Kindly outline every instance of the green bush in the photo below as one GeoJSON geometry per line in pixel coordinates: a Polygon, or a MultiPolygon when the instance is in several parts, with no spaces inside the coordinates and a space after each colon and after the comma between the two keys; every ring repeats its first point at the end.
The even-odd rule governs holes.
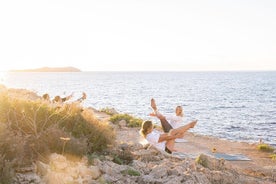
{"type": "Polygon", "coordinates": [[[270,156],[273,161],[276,161],[276,154],[273,154],[271,155],[270,156]]]}
{"type": "Polygon", "coordinates": [[[87,155],[88,163],[88,164],[93,165],[94,165],[94,160],[96,159],[100,159],[100,157],[97,153],[93,152],[95,153],[89,154],[87,155]]]}
{"type": "Polygon", "coordinates": [[[100,112],[103,112],[107,114],[112,116],[112,115],[116,114],[116,112],[113,108],[109,108],[108,107],[100,109],[100,112]]]}
{"type": "Polygon", "coordinates": [[[257,146],[258,150],[265,152],[273,152],[274,150],[274,148],[267,144],[261,143],[263,144],[260,144],[257,146]]]}
{"type": "Polygon", "coordinates": [[[118,164],[121,165],[124,163],[122,159],[115,155],[113,161],[113,162],[118,164]]]}
{"type": "Polygon", "coordinates": [[[196,158],[195,162],[203,166],[204,167],[208,167],[208,164],[206,159],[203,155],[200,155],[196,158]]]}
{"type": "Polygon", "coordinates": [[[140,176],[140,175],[139,171],[138,171],[131,169],[126,169],[128,170],[124,170],[120,172],[124,175],[136,176],[140,176]]]}
{"type": "Polygon", "coordinates": [[[112,116],[111,115],[110,121],[114,123],[115,124],[117,124],[119,121],[124,120],[127,122],[127,126],[130,127],[140,127],[142,124],[143,120],[139,118],[136,118],[128,114],[116,114],[112,116]]]}

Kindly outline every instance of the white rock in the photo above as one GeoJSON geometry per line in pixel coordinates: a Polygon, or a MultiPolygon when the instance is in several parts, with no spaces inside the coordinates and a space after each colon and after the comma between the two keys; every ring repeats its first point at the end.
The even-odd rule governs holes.
{"type": "Polygon", "coordinates": [[[99,178],[101,174],[100,169],[96,166],[90,166],[90,168],[92,172],[91,176],[92,176],[93,179],[95,179],[99,178]]]}

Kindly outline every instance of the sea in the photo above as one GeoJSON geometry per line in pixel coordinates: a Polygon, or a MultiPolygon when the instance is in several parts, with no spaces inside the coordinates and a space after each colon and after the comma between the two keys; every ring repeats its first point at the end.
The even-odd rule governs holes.
{"type": "Polygon", "coordinates": [[[73,94],[72,102],[81,97],[84,91],[87,95],[87,99],[83,102],[83,106],[88,107],[92,107],[100,110],[104,108],[113,108],[120,113],[127,113],[133,116],[147,120],[151,120],[158,124],[158,120],[148,115],[153,111],[150,107],[150,99],[155,98],[159,111],[164,114],[173,114],[177,105],[183,106],[185,117],[183,124],[196,119],[198,120],[196,127],[189,130],[197,134],[212,136],[223,139],[242,142],[255,143],[262,141],[276,147],[276,71],[242,72],[234,72],[229,72],[71,72],[60,72],[56,73],[50,72],[2,72],[0,75],[0,84],[4,85],[9,88],[27,89],[36,92],[39,96],[48,93],[52,99],[58,94],[62,97],[73,94]]]}

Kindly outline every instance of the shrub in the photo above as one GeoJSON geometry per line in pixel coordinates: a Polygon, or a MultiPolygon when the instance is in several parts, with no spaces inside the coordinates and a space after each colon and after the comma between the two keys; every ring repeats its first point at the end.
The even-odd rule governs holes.
{"type": "Polygon", "coordinates": [[[3,123],[0,123],[0,155],[4,155],[6,160],[9,162],[13,162],[14,161],[16,163],[26,164],[26,160],[24,158],[27,154],[26,155],[26,150],[27,150],[25,146],[26,144],[26,139],[21,135],[16,134],[7,126],[3,123]]]}
{"type": "Polygon", "coordinates": [[[203,167],[207,167],[208,165],[207,160],[203,155],[200,155],[196,158],[195,162],[203,166],[203,167]]]}
{"type": "Polygon", "coordinates": [[[257,146],[258,150],[266,152],[271,152],[275,149],[274,148],[267,144],[261,143],[263,144],[260,144],[257,146]]]}
{"type": "Polygon", "coordinates": [[[125,120],[127,122],[127,126],[130,127],[140,127],[142,124],[143,120],[139,118],[136,118],[128,114],[117,114],[113,115],[110,119],[110,121],[116,124],[117,123],[121,120],[125,120]]]}
{"type": "Polygon", "coordinates": [[[95,162],[94,161],[98,159],[102,161],[106,160],[105,155],[99,152],[93,152],[92,154],[88,154],[87,156],[88,162],[88,164],[93,165],[95,165],[95,162]]]}
{"type": "Polygon", "coordinates": [[[125,175],[136,176],[140,176],[140,175],[139,171],[134,170],[129,168],[129,169],[121,171],[122,174],[125,175]]]}
{"type": "Polygon", "coordinates": [[[7,184],[12,183],[13,178],[15,177],[15,173],[13,167],[14,167],[14,163],[11,161],[6,160],[5,156],[0,154],[0,184],[7,184]]]}
{"type": "Polygon", "coordinates": [[[40,132],[43,131],[52,125],[56,123],[53,118],[57,113],[56,109],[52,108],[48,105],[46,103],[42,103],[38,101],[31,101],[22,99],[18,99],[5,96],[1,96],[0,99],[1,104],[0,107],[0,121],[8,123],[12,129],[24,135],[33,135],[38,137],[40,132]]]}
{"type": "Polygon", "coordinates": [[[276,161],[276,154],[273,154],[271,155],[270,156],[273,161],[276,161]]]}
{"type": "Polygon", "coordinates": [[[89,133],[84,136],[88,139],[88,143],[90,143],[90,148],[89,146],[90,153],[94,152],[95,151],[101,151],[105,149],[109,145],[114,143],[115,137],[115,132],[109,124],[108,122],[99,121],[99,120],[95,118],[92,113],[88,110],[84,110],[82,113],[83,119],[90,123],[85,123],[85,126],[89,126],[86,128],[89,128],[89,133]]]}
{"type": "Polygon", "coordinates": [[[100,112],[103,112],[107,114],[113,116],[111,115],[118,114],[116,110],[113,108],[109,108],[108,107],[100,109],[100,112]]]}
{"type": "Polygon", "coordinates": [[[108,124],[107,122],[102,122],[96,119],[91,113],[83,109],[77,104],[65,104],[59,107],[53,106],[53,104],[46,103],[40,100],[33,101],[22,98],[14,98],[3,92],[0,92],[0,154],[6,155],[8,162],[16,158],[17,163],[26,164],[30,163],[36,159],[45,159],[49,153],[55,152],[59,153],[63,152],[63,142],[59,137],[69,137],[70,139],[66,144],[64,150],[66,154],[81,155],[103,150],[110,144],[113,144],[115,134],[112,128],[108,124]]]}
{"type": "Polygon", "coordinates": [[[113,162],[118,164],[121,165],[124,163],[122,159],[121,159],[117,156],[115,154],[113,161],[113,162]]]}

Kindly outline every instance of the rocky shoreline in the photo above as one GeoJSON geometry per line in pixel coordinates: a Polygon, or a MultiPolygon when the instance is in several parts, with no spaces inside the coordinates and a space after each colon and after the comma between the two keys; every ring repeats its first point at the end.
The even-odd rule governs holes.
{"type": "MultiPolygon", "coordinates": [[[[275,161],[271,161],[269,157],[263,158],[266,154],[251,150],[254,145],[245,144],[226,141],[234,149],[238,149],[239,146],[232,146],[242,144],[242,149],[248,152],[252,152],[250,157],[253,161],[226,161],[222,159],[216,159],[204,154],[202,147],[196,145],[198,154],[201,150],[203,153],[198,155],[199,163],[193,158],[181,158],[161,152],[151,147],[140,143],[141,139],[138,133],[139,128],[129,128],[122,125],[117,125],[111,124],[116,131],[117,135],[116,144],[108,149],[101,155],[95,156],[90,164],[88,158],[84,157],[80,159],[73,159],[69,156],[53,153],[50,157],[50,163],[38,162],[32,166],[31,172],[23,174],[17,173],[17,183],[53,183],[57,184],[68,183],[113,183],[117,184],[124,183],[137,183],[141,184],[145,183],[165,183],[169,184],[184,183],[188,184],[193,183],[215,184],[219,183],[223,184],[227,183],[236,184],[271,184],[276,183],[276,170],[275,161]]],[[[208,141],[215,138],[207,138],[204,136],[189,134],[185,137],[191,144],[197,144],[198,139],[208,141]]],[[[96,110],[92,110],[95,116],[103,121],[108,121],[109,115],[96,110]]],[[[182,146],[187,143],[179,143],[178,147],[182,146]]],[[[216,139],[218,142],[223,140],[216,139]]]]}
{"type": "MultiPolygon", "coordinates": [[[[116,142],[103,152],[80,158],[70,156],[72,155],[52,153],[46,161],[41,160],[37,161],[31,165],[23,168],[17,168],[16,173],[16,177],[13,183],[41,183],[49,184],[78,183],[82,184],[87,183],[91,184],[102,183],[113,183],[117,184],[124,183],[137,183],[141,184],[154,183],[161,184],[165,183],[169,184],[184,183],[188,184],[195,183],[213,184],[226,183],[237,184],[241,183],[248,184],[271,184],[276,183],[276,161],[269,157],[270,153],[260,151],[256,149],[257,144],[252,144],[229,141],[207,136],[198,135],[188,132],[184,138],[187,142],[181,143],[176,143],[177,148],[187,155],[187,157],[180,157],[176,155],[170,155],[164,152],[160,152],[147,144],[142,144],[143,140],[138,132],[140,128],[129,128],[123,121],[116,124],[116,125],[109,121],[110,115],[92,108],[87,109],[94,117],[103,122],[108,122],[113,128],[116,133],[116,142]],[[240,153],[250,158],[250,161],[230,161],[210,157],[207,153],[215,147],[217,152],[226,153],[240,153]],[[196,155],[198,159],[188,156],[190,155],[196,155]]],[[[11,89],[8,94],[15,96],[19,95],[34,101],[37,97],[35,94],[26,90],[16,89],[11,89]]]]}

